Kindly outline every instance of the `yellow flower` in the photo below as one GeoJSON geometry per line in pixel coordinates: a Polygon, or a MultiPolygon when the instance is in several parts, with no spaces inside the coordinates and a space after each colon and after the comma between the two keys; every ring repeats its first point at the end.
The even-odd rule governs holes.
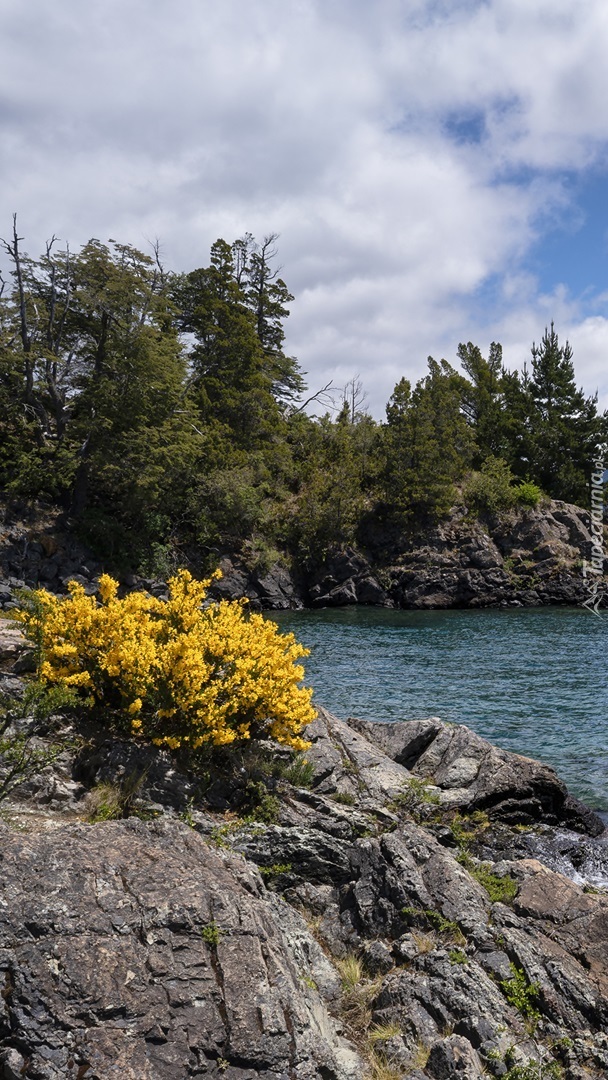
{"type": "Polygon", "coordinates": [[[144,593],[131,593],[121,600],[117,599],[118,582],[104,574],[99,581],[100,604],[77,583],[70,583],[68,598],[59,598],[38,589],[32,611],[24,613],[25,631],[41,645],[40,677],[48,682],[84,688],[89,702],[121,699],[133,731],[150,738],[158,746],[199,748],[207,741],[219,746],[265,734],[299,751],[309,746],[300,733],[316,715],[311,703],[312,691],[300,685],[305,670],[296,662],[309,654],[290,634],[281,634],[273,623],[247,611],[244,603],[224,601],[203,607],[208,587],[222,572],[197,582],[187,570],[181,570],[169,581],[170,597],[165,603],[144,593]]]}

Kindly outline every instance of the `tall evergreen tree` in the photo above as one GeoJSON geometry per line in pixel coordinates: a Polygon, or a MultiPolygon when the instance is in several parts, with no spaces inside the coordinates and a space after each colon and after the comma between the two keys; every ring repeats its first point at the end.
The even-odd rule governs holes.
{"type": "Polygon", "coordinates": [[[504,456],[508,442],[508,437],[506,431],[504,403],[501,380],[502,368],[502,346],[494,342],[491,344],[488,359],[483,358],[480,348],[470,342],[458,345],[458,355],[464,370],[469,377],[463,381],[462,410],[474,434],[477,448],[472,464],[477,468],[488,456],[504,456]]]}
{"type": "Polygon", "coordinates": [[[571,347],[568,342],[561,346],[552,322],[550,329],[546,329],[539,345],[533,344],[531,378],[526,389],[530,400],[528,451],[528,466],[531,477],[551,496],[584,504],[587,498],[587,484],[593,461],[599,451],[605,428],[605,421],[597,413],[597,395],[588,397],[576,386],[571,347]]]}
{"type": "Polygon", "coordinates": [[[254,450],[280,423],[280,411],[272,391],[273,383],[262,344],[257,332],[255,316],[248,303],[244,288],[239,284],[235,272],[234,252],[231,246],[221,239],[212,245],[210,267],[195,270],[174,280],[173,296],[179,310],[179,325],[182,330],[194,336],[195,342],[190,354],[192,372],[191,389],[203,423],[220,427],[229,441],[254,450]]]}
{"type": "Polygon", "coordinates": [[[405,378],[398,383],[387,407],[387,425],[385,431],[386,464],[385,481],[386,500],[392,509],[410,520],[436,518],[448,510],[455,496],[454,483],[461,478],[471,461],[474,450],[473,436],[462,412],[462,378],[444,359],[439,363],[429,356],[429,375],[419,381],[413,391],[405,378]]]}
{"type": "Polygon", "coordinates": [[[258,245],[251,235],[247,235],[233,245],[236,277],[255,319],[256,332],[264,353],[266,373],[270,379],[272,392],[278,401],[289,403],[301,396],[306,388],[297,360],[284,353],[284,323],[289,315],[288,305],[294,300],[274,264],[277,255],[276,242],[278,234],[270,234],[258,245]]]}
{"type": "Polygon", "coordinates": [[[8,247],[13,263],[14,289],[1,303],[0,386],[8,407],[6,422],[0,420],[3,448],[0,458],[0,480],[13,495],[58,497],[74,516],[97,515],[98,529],[114,529],[124,549],[129,544],[128,531],[143,544],[163,531],[184,487],[183,478],[195,460],[197,437],[184,402],[185,360],[168,305],[161,272],[154,260],[129,246],[92,240],[75,255],[57,250],[51,241],[39,261],[22,254],[16,231],[8,247]]]}

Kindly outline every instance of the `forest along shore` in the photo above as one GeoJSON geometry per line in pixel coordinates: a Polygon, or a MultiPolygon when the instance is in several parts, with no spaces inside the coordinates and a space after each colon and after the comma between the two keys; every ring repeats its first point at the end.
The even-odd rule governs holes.
{"type": "MultiPolygon", "coordinates": [[[[538,507],[514,509],[481,519],[471,517],[464,507],[455,508],[443,521],[422,532],[407,535],[378,526],[369,526],[366,547],[336,547],[317,559],[299,563],[284,552],[262,562],[240,550],[218,550],[213,561],[223,570],[223,577],[209,592],[214,599],[247,597],[254,608],[272,610],[307,607],[331,607],[360,604],[418,609],[564,604],[581,605],[588,596],[582,572],[583,559],[590,559],[589,511],[559,500],[544,500],[538,507]]],[[[17,589],[39,585],[56,592],[65,592],[69,580],[76,580],[92,591],[102,570],[118,573],[125,588],[143,588],[161,597],[167,593],[166,581],[161,577],[147,577],[114,565],[110,559],[102,561],[79,541],[57,510],[38,506],[13,510],[0,506],[0,606],[9,610],[16,602],[17,589]]],[[[201,554],[182,552],[184,562],[196,573],[201,554]]]]}
{"type": "MultiPolygon", "coordinates": [[[[237,758],[226,755],[204,776],[183,770],[167,750],[116,738],[89,722],[18,719],[20,734],[34,738],[39,751],[60,735],[63,751],[4,799],[0,825],[2,872],[0,901],[0,1076],[55,1080],[90,1075],[103,1080],[119,1072],[125,1080],[175,1080],[199,1076],[244,1080],[288,1074],[300,1080],[354,1080],[367,1072],[390,1080],[537,1076],[581,1080],[606,1076],[608,1065],[608,893],[584,878],[586,866],[608,865],[602,822],[570,795],[551,768],[494,747],[466,728],[433,719],[397,723],[341,722],[322,709],[307,733],[312,743],[304,758],[267,744],[237,758]]],[[[15,671],[6,675],[14,694],[20,693],[15,671]]]]}

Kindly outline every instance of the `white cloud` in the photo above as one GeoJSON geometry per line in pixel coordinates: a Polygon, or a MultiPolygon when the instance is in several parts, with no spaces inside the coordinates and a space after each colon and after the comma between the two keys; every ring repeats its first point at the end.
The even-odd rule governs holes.
{"type": "Polygon", "coordinates": [[[607,8],[598,0],[581,5],[571,0],[493,0],[463,3],[395,0],[267,0],[255,6],[243,0],[173,0],[54,0],[4,0],[0,66],[0,142],[3,201],[0,232],[7,232],[14,209],[33,253],[52,231],[76,244],[95,234],[139,244],[159,235],[169,266],[187,268],[205,263],[213,239],[278,231],[284,278],[295,294],[288,345],[309,372],[311,385],[361,372],[373,410],[380,415],[397,377],[423,375],[428,353],[454,360],[458,340],[503,338],[509,361],[528,349],[551,318],[574,343],[578,377],[593,391],[600,374],[607,324],[601,312],[562,291],[545,293],[525,261],[532,242],[565,216],[577,217],[559,173],[605,161],[608,140],[607,8]],[[484,293],[493,284],[492,304],[484,293]]]}

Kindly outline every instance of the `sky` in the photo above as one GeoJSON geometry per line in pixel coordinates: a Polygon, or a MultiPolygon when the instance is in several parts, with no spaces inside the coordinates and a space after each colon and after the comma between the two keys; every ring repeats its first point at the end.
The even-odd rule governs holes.
{"type": "Polygon", "coordinates": [[[257,0],[24,0],[0,0],[0,236],[9,234],[14,211],[28,252],[36,256],[51,233],[75,247],[92,237],[122,241],[145,250],[158,238],[166,268],[183,271],[206,265],[214,239],[277,233],[281,274],[294,296],[287,328],[287,351],[298,358],[312,389],[361,377],[369,410],[379,418],[398,378],[422,378],[429,354],[457,365],[457,343],[472,341],[486,354],[490,341],[501,341],[507,366],[520,368],[550,321],[573,348],[577,381],[608,409],[608,8],[603,0],[257,0]]]}

